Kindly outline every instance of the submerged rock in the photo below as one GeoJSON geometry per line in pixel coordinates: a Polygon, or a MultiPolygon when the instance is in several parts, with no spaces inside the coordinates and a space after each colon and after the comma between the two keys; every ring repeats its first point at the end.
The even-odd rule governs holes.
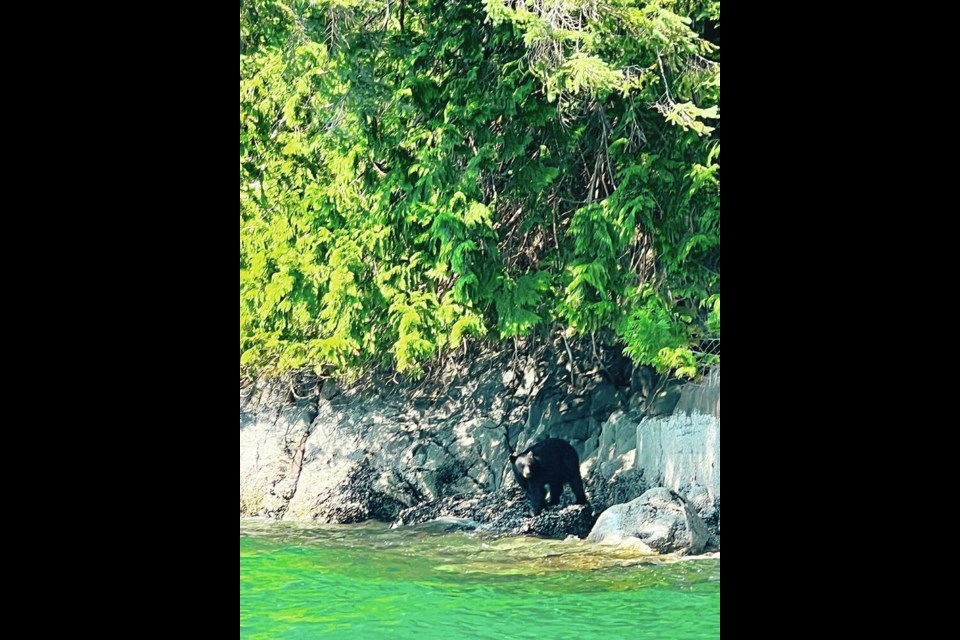
{"type": "Polygon", "coordinates": [[[675,553],[683,555],[704,553],[712,537],[690,503],[669,489],[658,488],[650,491],[632,502],[611,507],[601,515],[587,541],[603,544],[618,544],[644,546],[654,552],[662,554],[675,553]]]}
{"type": "MultiPolygon", "coordinates": [[[[428,521],[424,523],[410,527],[418,531],[433,534],[444,534],[462,532],[472,532],[485,527],[482,524],[470,519],[450,517],[442,517],[437,519],[428,521]]],[[[399,528],[395,525],[390,528],[399,528]]]]}
{"type": "Polygon", "coordinates": [[[431,522],[476,522],[476,528],[495,533],[518,535],[522,534],[561,539],[572,535],[581,538],[586,537],[596,519],[590,507],[573,504],[573,498],[569,495],[564,495],[559,506],[549,508],[536,517],[532,516],[529,504],[522,492],[516,487],[483,496],[465,496],[451,497],[415,506],[401,512],[392,527],[416,525],[431,522]]]}

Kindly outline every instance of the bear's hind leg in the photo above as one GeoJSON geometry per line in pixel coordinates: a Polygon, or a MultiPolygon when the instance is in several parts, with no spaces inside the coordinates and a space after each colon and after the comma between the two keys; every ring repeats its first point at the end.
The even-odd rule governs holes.
{"type": "Polygon", "coordinates": [[[576,497],[577,504],[582,505],[588,504],[587,498],[585,494],[583,482],[578,472],[572,479],[570,482],[570,486],[576,497]]]}

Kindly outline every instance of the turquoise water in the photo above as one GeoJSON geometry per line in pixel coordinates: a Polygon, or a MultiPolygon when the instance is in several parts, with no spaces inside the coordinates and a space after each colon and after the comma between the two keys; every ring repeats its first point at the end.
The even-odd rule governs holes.
{"type": "Polygon", "coordinates": [[[707,639],[720,637],[720,563],[719,559],[664,563],[643,559],[632,553],[598,549],[584,543],[515,538],[494,540],[477,534],[436,533],[420,530],[389,531],[383,526],[313,528],[240,523],[240,640],[283,639],[396,639],[437,640],[538,638],[544,640],[620,639],[707,639]]]}

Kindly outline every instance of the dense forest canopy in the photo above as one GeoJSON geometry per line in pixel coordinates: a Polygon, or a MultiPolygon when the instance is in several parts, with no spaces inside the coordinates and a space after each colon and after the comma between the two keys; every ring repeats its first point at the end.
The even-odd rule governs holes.
{"type": "Polygon", "coordinates": [[[710,0],[240,0],[240,376],[310,367],[324,374],[345,375],[384,365],[413,375],[472,340],[501,340],[535,335],[622,345],[633,361],[692,378],[720,359],[720,2],[710,0]]]}

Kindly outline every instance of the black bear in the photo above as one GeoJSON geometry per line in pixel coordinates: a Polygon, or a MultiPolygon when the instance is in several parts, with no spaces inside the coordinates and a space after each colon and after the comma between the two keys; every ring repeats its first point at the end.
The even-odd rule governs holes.
{"type": "Polygon", "coordinates": [[[545,440],[532,446],[521,454],[510,456],[515,477],[519,485],[524,489],[536,516],[542,512],[545,503],[552,505],[558,505],[565,483],[569,483],[579,505],[588,504],[580,472],[580,464],[578,455],[572,446],[566,441],[554,438],[545,440]],[[545,491],[545,487],[549,487],[549,496],[545,491]]]}

